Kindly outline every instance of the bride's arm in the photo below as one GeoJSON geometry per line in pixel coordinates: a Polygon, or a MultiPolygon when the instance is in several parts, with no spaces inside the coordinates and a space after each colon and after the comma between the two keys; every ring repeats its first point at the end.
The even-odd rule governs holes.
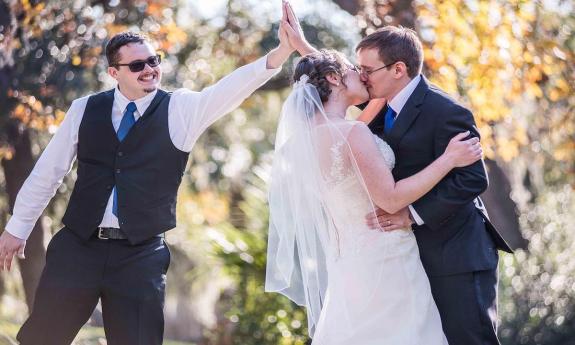
{"type": "Polygon", "coordinates": [[[423,170],[414,175],[396,182],[386,164],[368,127],[362,124],[358,124],[350,131],[349,141],[352,152],[372,200],[377,206],[389,213],[393,214],[416,201],[427,193],[453,169],[459,167],[466,166],[482,158],[482,151],[477,138],[463,140],[470,132],[461,133],[455,136],[450,142],[444,153],[423,170]]]}
{"type": "Polygon", "coordinates": [[[383,108],[387,102],[387,100],[382,98],[374,99],[370,100],[367,106],[363,109],[361,113],[356,120],[368,124],[372,121],[383,108]]]}

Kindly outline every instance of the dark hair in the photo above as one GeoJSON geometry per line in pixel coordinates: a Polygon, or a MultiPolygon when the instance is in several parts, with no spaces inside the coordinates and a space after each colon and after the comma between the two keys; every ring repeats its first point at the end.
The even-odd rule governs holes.
{"type": "Polygon", "coordinates": [[[382,62],[387,65],[399,61],[404,62],[407,67],[407,72],[410,78],[414,78],[421,73],[423,61],[423,47],[415,31],[409,28],[390,26],[386,26],[370,34],[362,39],[356,48],[356,52],[362,49],[378,49],[378,54],[382,62]]]}
{"type": "Polygon", "coordinates": [[[120,57],[119,51],[121,47],[131,43],[139,43],[141,44],[149,40],[145,35],[133,32],[128,31],[126,32],[122,32],[113,36],[108,42],[105,49],[107,61],[109,66],[113,66],[119,63],[120,57]]]}
{"type": "Polygon", "coordinates": [[[326,102],[328,99],[332,91],[326,76],[331,73],[338,75],[342,78],[342,83],[345,87],[344,74],[348,69],[345,58],[341,53],[333,50],[320,50],[320,51],[303,56],[296,65],[293,77],[294,82],[297,82],[305,73],[309,78],[308,83],[314,85],[317,89],[322,102],[326,102]]]}

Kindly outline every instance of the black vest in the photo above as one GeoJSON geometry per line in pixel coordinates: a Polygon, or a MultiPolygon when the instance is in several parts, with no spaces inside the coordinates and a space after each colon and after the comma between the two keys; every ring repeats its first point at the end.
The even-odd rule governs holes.
{"type": "Polygon", "coordinates": [[[77,156],[78,160],[77,179],[63,221],[66,226],[84,239],[88,239],[96,230],[103,218],[107,204],[114,185],[118,191],[118,215],[120,227],[131,243],[138,243],[175,227],[176,223],[176,205],[177,193],[188,159],[188,153],[181,151],[174,146],[169,134],[168,117],[169,93],[159,90],[147,110],[135,123],[123,141],[119,142],[111,118],[114,96],[114,89],[89,97],[79,130],[77,156]]]}

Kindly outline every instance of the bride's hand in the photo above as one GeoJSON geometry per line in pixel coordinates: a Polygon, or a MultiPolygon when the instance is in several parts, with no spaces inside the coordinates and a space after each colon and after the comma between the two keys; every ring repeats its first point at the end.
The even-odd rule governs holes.
{"type": "Polygon", "coordinates": [[[318,51],[310,45],[307,41],[304,34],[299,21],[294,12],[289,1],[282,0],[282,23],[291,45],[295,49],[303,56],[318,51]]]}
{"type": "Polygon", "coordinates": [[[278,30],[278,36],[280,44],[279,43],[278,49],[288,52],[289,52],[289,54],[293,53],[295,50],[289,39],[286,29],[289,25],[287,22],[282,19],[278,30]]]}
{"type": "MultiPolygon", "coordinates": [[[[286,29],[292,30],[287,20],[287,13],[284,8],[283,11],[282,9],[283,13],[278,30],[278,36],[280,43],[278,47],[269,52],[267,58],[267,69],[273,69],[277,68],[283,64],[295,50],[295,49],[291,43],[286,29]]],[[[285,6],[282,6],[283,9],[285,6]]]]}
{"type": "Polygon", "coordinates": [[[471,133],[468,131],[466,132],[460,133],[451,139],[444,153],[444,155],[449,161],[454,168],[467,166],[479,160],[483,157],[483,152],[478,138],[474,137],[464,140],[471,133]]]}

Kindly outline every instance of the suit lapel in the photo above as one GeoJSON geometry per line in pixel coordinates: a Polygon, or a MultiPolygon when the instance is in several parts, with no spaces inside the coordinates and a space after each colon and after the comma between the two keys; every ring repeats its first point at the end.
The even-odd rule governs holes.
{"type": "Polygon", "coordinates": [[[420,81],[415,89],[408,99],[402,110],[398,115],[396,120],[390,132],[385,138],[394,150],[411,125],[419,115],[421,111],[420,107],[429,88],[426,78],[422,75],[420,81]]]}

